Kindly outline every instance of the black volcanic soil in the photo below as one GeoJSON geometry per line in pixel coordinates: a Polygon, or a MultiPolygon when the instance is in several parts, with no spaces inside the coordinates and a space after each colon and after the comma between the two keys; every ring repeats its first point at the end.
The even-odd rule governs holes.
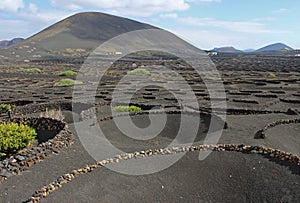
{"type": "MultiPolygon", "coordinates": [[[[299,191],[298,187],[300,179],[299,174],[300,174],[299,167],[291,170],[288,165],[283,165],[278,161],[271,161],[259,155],[244,154],[236,152],[213,152],[208,158],[203,161],[198,160],[199,152],[189,152],[179,161],[171,167],[163,171],[151,175],[137,176],[133,176],[123,175],[104,168],[98,169],[92,173],[80,176],[76,179],[50,195],[42,201],[45,202],[54,202],[58,201],[71,202],[102,202],[155,201],[195,201],[205,202],[209,201],[218,202],[229,202],[236,201],[243,202],[264,201],[280,202],[281,200],[285,202],[296,202],[299,198],[299,191]]],[[[6,202],[10,201],[19,202],[24,201],[32,195],[33,191],[49,183],[58,177],[73,170],[94,162],[76,138],[75,143],[72,147],[63,151],[59,155],[52,157],[32,167],[21,175],[11,177],[6,181],[1,183],[1,201],[6,202]]],[[[231,137],[236,139],[231,143],[238,143],[247,140],[251,142],[252,138],[242,133],[242,138],[236,137],[232,134],[235,131],[231,131],[231,137]]],[[[120,140],[119,145],[123,144],[123,140],[120,140]]],[[[92,129],[86,134],[93,133],[92,129]]],[[[74,131],[71,124],[71,130],[74,131]]]]}
{"type": "MultiPolygon", "coordinates": [[[[129,176],[116,173],[104,168],[100,168],[91,173],[80,176],[48,196],[42,201],[49,202],[208,202],[295,202],[300,201],[299,190],[300,179],[299,172],[299,166],[290,167],[287,163],[268,159],[256,154],[244,154],[236,152],[215,152],[203,161],[198,161],[198,152],[189,152],[183,158],[170,168],[155,174],[142,176],[129,176]]],[[[216,64],[223,78],[226,92],[228,112],[227,120],[228,128],[224,130],[219,144],[241,144],[257,146],[265,146],[285,151],[300,156],[299,124],[280,125],[266,130],[266,139],[255,139],[255,134],[269,123],[283,119],[292,119],[299,118],[300,107],[299,88],[300,77],[299,68],[300,60],[283,56],[274,58],[270,56],[236,55],[222,55],[211,58],[216,64]]],[[[1,94],[0,103],[11,103],[16,105],[16,116],[36,116],[47,108],[54,108],[61,106],[62,110],[70,116],[71,110],[72,89],[68,87],[53,87],[54,83],[62,78],[57,73],[68,70],[80,70],[80,64],[63,61],[41,61],[28,63],[1,63],[0,72],[0,86],[1,94]],[[39,74],[31,74],[18,70],[37,66],[43,71],[39,74]]],[[[51,157],[33,166],[27,171],[17,176],[12,176],[0,184],[0,194],[1,202],[19,202],[27,200],[37,190],[64,174],[88,164],[95,162],[81,145],[72,124],[72,119],[68,119],[70,123],[70,129],[75,133],[75,142],[73,146],[62,151],[59,155],[51,157]]],[[[123,75],[136,64],[139,68],[143,62],[139,61],[128,61],[115,64],[98,87],[95,106],[98,120],[111,114],[109,106],[114,88],[123,75]]],[[[177,116],[169,116],[169,130],[152,142],[139,142],[122,137],[111,120],[100,122],[100,126],[107,129],[108,138],[117,146],[129,152],[146,148],[157,148],[166,146],[172,139],[178,122],[177,116]]],[[[141,106],[145,111],[155,107],[170,110],[181,110],[181,106],[165,88],[150,87],[140,90],[132,99],[131,103],[141,106]]],[[[178,66],[178,61],[167,60],[156,62],[145,62],[146,66],[151,66],[156,69],[161,65],[170,65],[186,78],[196,95],[201,111],[209,112],[211,106],[207,89],[199,77],[187,67],[178,66]]],[[[147,119],[145,115],[133,117],[139,125],[147,124],[147,119]]],[[[86,132],[86,137],[93,134],[93,125],[86,132]]],[[[80,90],[89,92],[88,86],[82,85],[80,90]]],[[[195,144],[201,144],[202,130],[195,144]]],[[[180,94],[185,95],[186,90],[177,90],[180,94]]],[[[88,106],[82,106],[82,110],[86,110],[88,106]]],[[[202,122],[201,126],[204,130],[206,126],[202,122]]],[[[167,81],[170,76],[164,75],[167,81]]],[[[75,112],[78,117],[81,112],[75,112]]]]}
{"type": "Polygon", "coordinates": [[[186,154],[183,158],[171,167],[163,171],[151,175],[139,176],[129,176],[116,173],[104,168],[87,175],[82,176],[64,187],[56,193],[48,197],[45,202],[51,202],[60,200],[70,202],[177,202],[264,202],[296,202],[300,199],[299,190],[299,175],[291,174],[286,168],[256,155],[245,155],[234,152],[222,153],[216,152],[210,155],[205,161],[198,161],[198,152],[186,154]]]}

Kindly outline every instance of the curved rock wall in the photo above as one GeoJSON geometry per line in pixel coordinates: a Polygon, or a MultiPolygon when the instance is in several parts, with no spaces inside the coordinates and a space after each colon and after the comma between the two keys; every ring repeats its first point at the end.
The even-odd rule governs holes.
{"type": "MultiPolygon", "coordinates": [[[[69,147],[72,143],[72,133],[68,130],[68,126],[64,123],[60,121],[48,118],[17,118],[15,119],[8,120],[1,122],[11,122],[22,123],[33,127],[36,131],[45,130],[55,134],[54,138],[49,140],[45,142],[40,143],[36,146],[19,152],[1,161],[0,162],[0,181],[4,180],[11,176],[19,173],[26,170],[33,165],[44,160],[48,156],[59,153],[63,148],[69,147]]],[[[37,136],[43,136],[42,134],[37,136]]]]}
{"type": "Polygon", "coordinates": [[[297,167],[300,167],[300,157],[278,150],[270,148],[255,146],[251,146],[231,144],[223,144],[219,145],[204,145],[181,147],[177,147],[162,149],[156,149],[118,155],[112,158],[109,158],[81,168],[72,171],[72,172],[65,174],[61,176],[50,184],[43,187],[34,194],[27,202],[38,202],[49,195],[49,194],[62,187],[62,185],[67,184],[80,175],[85,174],[91,172],[96,169],[104,166],[108,164],[113,164],[131,159],[143,158],[146,157],[164,155],[169,155],[178,153],[182,153],[190,151],[205,151],[209,150],[222,152],[227,151],[239,152],[247,154],[259,154],[268,158],[273,158],[293,164],[297,165],[297,167]]]}

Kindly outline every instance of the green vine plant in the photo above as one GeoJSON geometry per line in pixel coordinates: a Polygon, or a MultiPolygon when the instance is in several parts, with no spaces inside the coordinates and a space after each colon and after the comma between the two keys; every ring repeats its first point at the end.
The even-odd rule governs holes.
{"type": "Polygon", "coordinates": [[[0,158],[4,158],[11,154],[13,154],[24,148],[29,147],[33,145],[37,142],[36,137],[37,135],[36,130],[27,125],[15,123],[1,123],[0,126],[0,158]]]}

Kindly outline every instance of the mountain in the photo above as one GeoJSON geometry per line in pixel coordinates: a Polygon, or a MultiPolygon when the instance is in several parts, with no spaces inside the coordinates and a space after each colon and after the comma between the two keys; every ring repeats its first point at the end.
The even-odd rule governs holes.
{"type": "Polygon", "coordinates": [[[7,40],[3,40],[1,41],[0,42],[0,48],[3,47],[7,47],[9,41],[7,40]]]}
{"type": "Polygon", "coordinates": [[[243,53],[242,51],[235,48],[231,46],[227,46],[229,47],[225,47],[215,48],[209,52],[227,53],[243,53]]]}
{"type": "Polygon", "coordinates": [[[275,52],[282,51],[293,51],[294,49],[282,43],[276,43],[264,47],[257,50],[252,49],[248,49],[241,51],[243,50],[239,50],[231,46],[217,48],[213,48],[215,49],[208,51],[210,52],[225,53],[231,53],[235,54],[244,53],[271,53],[275,54],[275,52]]]}
{"type": "Polygon", "coordinates": [[[47,59],[65,57],[85,57],[102,43],[114,37],[127,32],[146,29],[160,29],[153,26],[125,18],[97,12],[84,12],[73,15],[45,29],[20,43],[14,45],[0,50],[0,58],[19,60],[36,59],[47,59]]]}
{"type": "Polygon", "coordinates": [[[0,41],[0,48],[3,47],[7,47],[18,43],[24,40],[23,38],[15,38],[11,40],[4,40],[0,41]]]}
{"type": "Polygon", "coordinates": [[[256,50],[254,49],[245,49],[247,50],[243,50],[243,52],[248,53],[254,52],[256,50]]]}
{"type": "Polygon", "coordinates": [[[258,52],[262,52],[277,51],[291,51],[294,49],[282,43],[274,43],[276,44],[272,44],[264,47],[257,50],[255,51],[258,52]]]}

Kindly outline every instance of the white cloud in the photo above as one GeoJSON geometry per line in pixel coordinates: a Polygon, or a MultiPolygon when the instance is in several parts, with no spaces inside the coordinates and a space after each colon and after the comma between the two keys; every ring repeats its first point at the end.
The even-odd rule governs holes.
{"type": "Polygon", "coordinates": [[[178,18],[178,14],[174,13],[168,13],[166,14],[161,14],[160,17],[163,18],[170,18],[174,19],[178,18]]]}
{"type": "Polygon", "coordinates": [[[265,25],[262,23],[251,21],[225,21],[219,20],[212,18],[199,18],[189,17],[186,17],[182,18],[178,18],[178,22],[188,24],[193,26],[204,27],[219,28],[224,29],[230,31],[246,33],[259,34],[264,34],[287,33],[287,31],[273,30],[267,29],[265,25]]]}
{"type": "Polygon", "coordinates": [[[274,10],[273,13],[285,13],[289,11],[289,10],[285,8],[280,8],[282,9],[274,10]]]}
{"type": "Polygon", "coordinates": [[[17,37],[25,37],[31,35],[29,34],[33,34],[31,30],[32,28],[30,23],[22,20],[16,20],[0,19],[0,22],[1,26],[5,27],[5,29],[0,29],[0,35],[2,38],[0,40],[4,40],[4,39],[8,40],[17,37]]]}
{"type": "Polygon", "coordinates": [[[184,0],[153,0],[149,1],[139,0],[122,0],[124,1],[116,0],[84,0],[86,1],[78,0],[52,0],[51,5],[58,8],[62,8],[70,10],[76,10],[90,8],[102,10],[121,15],[142,16],[148,16],[159,13],[163,12],[167,12],[180,11],[186,10],[190,7],[188,3],[184,0]]]}
{"type": "Polygon", "coordinates": [[[9,13],[15,13],[19,11],[17,10],[24,8],[24,4],[23,0],[1,0],[0,3],[0,11],[1,11],[9,13]]]}
{"type": "Polygon", "coordinates": [[[21,10],[14,14],[14,18],[8,18],[10,19],[0,17],[0,25],[6,29],[0,29],[0,35],[1,39],[0,40],[5,39],[9,39],[17,37],[22,37],[26,38],[57,22],[58,21],[63,19],[75,13],[68,11],[64,11],[52,9],[43,9],[39,8],[36,4],[30,3],[27,8],[22,8],[21,10]]]}
{"type": "Polygon", "coordinates": [[[201,49],[210,50],[216,47],[233,46],[238,49],[242,49],[257,48],[261,47],[261,45],[265,43],[265,41],[259,38],[255,38],[250,34],[241,34],[237,33],[207,30],[188,29],[183,27],[179,28],[174,28],[169,30],[188,42],[201,49]]]}
{"type": "Polygon", "coordinates": [[[36,7],[33,10],[29,8],[29,11],[20,13],[19,16],[21,16],[24,21],[30,22],[34,24],[39,24],[50,25],[67,17],[75,13],[71,12],[67,12],[58,10],[42,10],[36,7]]]}
{"type": "Polygon", "coordinates": [[[201,3],[214,2],[222,2],[222,0],[186,0],[187,2],[196,3],[201,3]]]}
{"type": "Polygon", "coordinates": [[[29,11],[32,13],[36,14],[38,12],[38,8],[37,5],[30,3],[29,6],[29,11]]]}
{"type": "Polygon", "coordinates": [[[261,22],[267,22],[265,21],[270,22],[275,21],[278,19],[275,17],[265,17],[263,18],[258,18],[254,19],[254,21],[261,22]]]}
{"type": "Polygon", "coordinates": [[[242,41],[241,36],[229,34],[224,34],[226,33],[221,32],[206,30],[201,30],[182,28],[175,28],[170,30],[170,31],[174,33],[183,39],[197,47],[201,48],[202,49],[211,49],[215,47],[219,47],[229,45],[234,45],[232,44],[228,44],[228,42],[234,43],[232,42],[242,41]]]}

